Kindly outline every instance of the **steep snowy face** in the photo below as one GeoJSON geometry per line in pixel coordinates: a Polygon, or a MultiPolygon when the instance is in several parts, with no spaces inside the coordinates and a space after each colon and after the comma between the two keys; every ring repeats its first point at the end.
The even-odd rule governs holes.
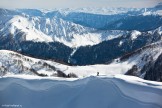
{"type": "Polygon", "coordinates": [[[46,36],[47,35],[52,38],[53,41],[56,41],[64,44],[71,47],[75,47],[89,45],[93,45],[98,43],[104,40],[100,39],[100,36],[102,36],[98,33],[90,33],[95,30],[93,29],[91,29],[72,22],[66,21],[60,18],[55,17],[51,18],[42,18],[32,17],[31,20],[32,18],[31,22],[33,22],[34,27],[39,31],[43,32],[46,36]]]}
{"type": "Polygon", "coordinates": [[[22,32],[22,37],[21,35],[19,36],[24,38],[25,39],[21,41],[30,41],[28,40],[37,41],[42,41],[49,42],[53,41],[52,38],[40,31],[33,27],[33,23],[29,21],[29,20],[24,17],[20,16],[14,16],[6,25],[4,29],[5,30],[9,29],[7,30],[9,30],[8,34],[6,34],[6,35],[10,34],[14,36],[12,37],[17,39],[17,36],[16,35],[20,32],[22,32]]]}

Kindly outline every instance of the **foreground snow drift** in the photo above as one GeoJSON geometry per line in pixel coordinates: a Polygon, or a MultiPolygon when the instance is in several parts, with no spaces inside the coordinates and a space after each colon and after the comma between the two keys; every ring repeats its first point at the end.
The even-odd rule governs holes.
{"type": "Polygon", "coordinates": [[[156,82],[147,81],[134,77],[117,75],[112,77],[89,77],[84,79],[78,80],[69,79],[67,82],[64,78],[63,80],[58,80],[46,79],[44,78],[40,80],[31,78],[30,79],[14,78],[12,77],[0,78],[0,107],[4,107],[4,104],[9,105],[19,105],[24,108],[131,108],[161,108],[162,106],[161,99],[162,101],[162,83],[156,82]]]}

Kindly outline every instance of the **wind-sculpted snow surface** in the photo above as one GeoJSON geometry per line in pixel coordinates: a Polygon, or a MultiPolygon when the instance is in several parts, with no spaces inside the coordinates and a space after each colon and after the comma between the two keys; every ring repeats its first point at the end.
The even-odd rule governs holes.
{"type": "Polygon", "coordinates": [[[131,108],[161,108],[162,106],[161,99],[162,101],[162,83],[146,81],[135,77],[116,75],[118,76],[106,77],[90,77],[83,79],[78,80],[74,79],[68,79],[70,80],[62,79],[46,79],[44,78],[40,80],[34,77],[29,79],[27,78],[23,79],[23,77],[19,78],[10,77],[0,78],[0,102],[1,108],[6,105],[18,105],[24,108],[131,108]]]}

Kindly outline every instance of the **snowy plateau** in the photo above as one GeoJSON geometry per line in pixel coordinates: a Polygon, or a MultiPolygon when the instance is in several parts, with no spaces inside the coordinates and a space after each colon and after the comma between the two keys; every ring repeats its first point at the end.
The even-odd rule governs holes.
{"type": "Polygon", "coordinates": [[[103,8],[55,9],[0,9],[0,108],[11,108],[15,107],[22,108],[162,108],[162,26],[162,3],[152,8],[103,8]]]}

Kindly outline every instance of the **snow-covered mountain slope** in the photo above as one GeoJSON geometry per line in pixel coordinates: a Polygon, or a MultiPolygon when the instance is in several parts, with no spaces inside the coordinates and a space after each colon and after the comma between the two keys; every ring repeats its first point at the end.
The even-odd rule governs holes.
{"type": "MultiPolygon", "coordinates": [[[[153,69],[156,62],[161,62],[161,59],[159,57],[161,56],[162,52],[161,47],[162,49],[162,41],[158,41],[160,42],[156,42],[152,44],[145,46],[139,49],[125,55],[113,61],[119,63],[119,64],[121,63],[123,64],[125,62],[131,65],[131,69],[130,69],[125,73],[128,75],[132,75],[140,77],[145,79],[150,80],[162,81],[162,75],[160,70],[158,71],[154,71],[150,72],[151,70],[150,71],[151,67],[153,69]]],[[[156,66],[156,68],[160,68],[160,66],[156,66]]]]}
{"type": "Polygon", "coordinates": [[[145,46],[150,44],[161,40],[161,37],[160,28],[157,29],[152,31],[144,32],[140,32],[135,30],[128,33],[126,34],[128,35],[123,35],[117,38],[115,38],[111,40],[102,42],[102,43],[92,46],[80,47],[76,50],[70,58],[71,58],[71,63],[79,65],[96,64],[96,63],[103,64],[107,63],[112,60],[131,52],[145,46]]]}
{"type": "Polygon", "coordinates": [[[21,38],[22,33],[17,33],[19,34],[15,35],[16,39],[12,37],[12,35],[5,36],[1,36],[0,39],[0,49],[5,49],[9,50],[18,51],[23,54],[32,56],[37,58],[44,59],[58,60],[67,63],[74,65],[85,65],[100,64],[104,64],[112,60],[125,54],[126,53],[133,51],[144,46],[158,41],[161,40],[161,28],[158,28],[158,29],[146,32],[140,32],[135,30],[127,32],[122,35],[118,35],[119,31],[108,31],[104,33],[102,33],[103,37],[106,37],[106,33],[110,33],[115,35],[112,35],[107,38],[108,40],[92,46],[88,46],[80,47],[73,49],[58,42],[51,42],[47,43],[43,42],[23,41],[23,38],[21,38]]]}
{"type": "Polygon", "coordinates": [[[161,77],[162,77],[161,71],[152,71],[152,69],[156,68],[160,68],[160,65],[153,65],[158,63],[162,61],[161,60],[159,56],[162,54],[161,46],[162,48],[162,41],[145,46],[131,53],[125,55],[120,58],[115,59],[114,61],[109,64],[102,65],[98,65],[78,66],[68,66],[64,64],[60,64],[63,62],[57,63],[57,62],[38,59],[33,58],[22,55],[21,54],[10,51],[4,50],[0,50],[0,55],[1,59],[0,60],[0,70],[1,76],[17,75],[22,74],[26,75],[45,76],[52,77],[56,76],[61,77],[81,77],[79,78],[90,76],[96,76],[99,71],[99,75],[107,75],[124,74],[136,76],[149,80],[160,81],[162,81],[161,77]],[[73,76],[68,76],[70,75],[75,75],[73,76]]]}
{"type": "Polygon", "coordinates": [[[127,62],[119,64],[113,63],[109,65],[98,65],[80,66],[69,66],[59,63],[51,61],[44,60],[28,57],[12,51],[2,50],[0,50],[0,74],[1,76],[20,75],[27,75],[42,76],[55,77],[53,76],[64,77],[68,77],[68,75],[73,74],[75,74],[77,78],[78,77],[85,77],[93,75],[96,76],[98,71],[99,73],[100,71],[100,75],[109,75],[120,74],[124,74],[128,71],[127,70],[131,68],[131,64],[125,63],[127,62]]]}
{"type": "Polygon", "coordinates": [[[0,66],[1,76],[10,74],[8,75],[16,74],[14,75],[19,74],[36,75],[42,74],[41,73],[41,71],[44,71],[44,75],[47,73],[45,72],[50,73],[56,73],[56,69],[48,68],[47,63],[43,60],[35,59],[30,57],[24,56],[15,52],[5,50],[1,50],[0,53],[1,51],[0,58],[1,56],[0,62],[0,66]]]}
{"type": "Polygon", "coordinates": [[[44,108],[46,107],[51,108],[55,107],[56,108],[110,108],[108,107],[115,108],[161,108],[162,106],[161,99],[162,101],[162,84],[157,82],[146,81],[135,77],[117,75],[113,77],[90,77],[83,79],[73,81],[75,79],[71,79],[72,81],[66,81],[64,78],[63,81],[59,80],[43,79],[40,80],[31,78],[24,79],[16,78],[12,77],[0,78],[0,100],[1,107],[5,107],[15,105],[25,108],[44,108]]]}
{"type": "MultiPolygon", "coordinates": [[[[85,72],[86,72],[87,67],[89,70],[91,67],[94,68],[93,72],[96,70],[96,74],[98,72],[100,72],[101,75],[106,75],[121,74],[125,74],[130,75],[137,76],[144,79],[149,80],[158,81],[162,81],[162,75],[161,66],[162,58],[161,60],[162,54],[162,41],[157,41],[159,42],[152,43],[138,49],[132,52],[121,56],[121,57],[114,60],[110,63],[106,65],[99,65],[83,66],[79,67],[79,65],[77,70],[84,70],[84,72],[82,74],[85,72]]],[[[87,72],[92,74],[94,74],[90,72],[89,72],[87,72]]]]}
{"type": "Polygon", "coordinates": [[[48,10],[24,9],[16,9],[14,10],[0,9],[0,36],[7,36],[12,34],[15,39],[19,39],[22,41],[30,41],[28,40],[36,41],[51,42],[55,41],[60,42],[66,45],[74,48],[76,47],[90,45],[94,45],[110,39],[112,38],[116,38],[122,35],[129,33],[131,33],[127,31],[135,30],[140,31],[148,31],[153,30],[161,26],[162,22],[160,12],[160,8],[155,7],[153,8],[144,9],[126,8],[93,8],[71,9],[60,9],[48,10]]]}

